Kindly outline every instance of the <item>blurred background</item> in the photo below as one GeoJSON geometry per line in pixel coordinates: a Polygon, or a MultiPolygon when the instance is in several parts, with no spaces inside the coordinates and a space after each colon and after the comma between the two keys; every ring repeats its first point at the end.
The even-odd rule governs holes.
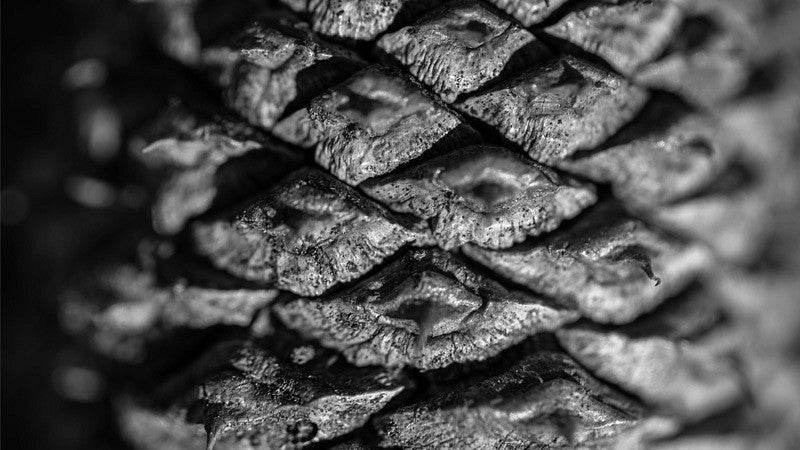
{"type": "Polygon", "coordinates": [[[54,2],[37,0],[2,2],[2,184],[0,212],[2,223],[2,448],[55,449],[125,448],[117,438],[103,380],[85,365],[86,356],[77,352],[60,329],[57,310],[59,288],[85,255],[114,237],[121,224],[147,216],[132,213],[142,208],[143,194],[127,183],[131,176],[123,171],[126,130],[133,129],[163,104],[168,83],[160,79],[165,62],[143,36],[134,5],[126,0],[63,0],[54,2]],[[132,61],[151,61],[133,69],[132,61]]]}

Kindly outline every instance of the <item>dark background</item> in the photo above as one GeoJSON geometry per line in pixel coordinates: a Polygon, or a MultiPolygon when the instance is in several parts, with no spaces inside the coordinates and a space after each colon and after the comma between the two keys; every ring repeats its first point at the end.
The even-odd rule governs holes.
{"type": "Polygon", "coordinates": [[[125,448],[117,436],[107,396],[107,383],[88,367],[88,358],[60,331],[58,305],[60,289],[87,253],[99,251],[142,204],[141,193],[131,188],[120,160],[124,160],[126,134],[162,103],[163,91],[158,72],[139,62],[158,55],[141,33],[140,18],[126,0],[88,0],[28,1],[5,1],[2,6],[2,169],[1,180],[2,255],[2,448],[62,449],[125,448]],[[67,70],[83,60],[84,75],[64,76],[67,70]]]}

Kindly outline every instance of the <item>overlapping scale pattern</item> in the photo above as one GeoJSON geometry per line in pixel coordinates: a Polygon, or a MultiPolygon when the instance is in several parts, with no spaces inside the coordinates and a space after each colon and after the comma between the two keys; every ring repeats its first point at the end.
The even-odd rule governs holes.
{"type": "MultiPolygon", "coordinates": [[[[623,0],[450,2],[289,0],[268,7],[240,32],[193,50],[197,43],[171,26],[161,45],[215,82],[226,104],[243,122],[224,115],[200,120],[194,111],[171,112],[140,157],[158,186],[152,214],[156,231],[173,237],[177,256],[107,267],[85,289],[75,288],[66,307],[78,331],[111,353],[125,351],[124,339],[136,340],[138,352],[168,337],[172,328],[234,327],[247,341],[221,344],[150,394],[132,396],[120,404],[122,429],[141,448],[178,448],[187,444],[221,448],[301,448],[319,443],[346,448],[635,448],[693,442],[713,415],[753,428],[754,415],[739,414],[747,399],[769,391],[763,379],[749,376],[762,358],[741,342],[740,327],[747,327],[720,286],[731,267],[752,265],[768,241],[770,205],[778,199],[761,166],[756,180],[737,178],[737,167],[752,169],[752,144],[727,128],[738,109],[702,109],[740,96],[753,65],[748,43],[729,28],[750,15],[671,0],[623,0]],[[179,273],[201,265],[207,287],[179,273]]],[[[161,9],[167,19],[185,20],[188,6],[161,9]]]]}

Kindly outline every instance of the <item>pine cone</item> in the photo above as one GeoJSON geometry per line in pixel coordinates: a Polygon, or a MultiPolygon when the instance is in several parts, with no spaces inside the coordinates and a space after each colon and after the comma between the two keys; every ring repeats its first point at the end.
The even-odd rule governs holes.
{"type": "Polygon", "coordinates": [[[800,9],[788,2],[646,0],[358,1],[208,2],[161,0],[142,6],[154,43],[186,67],[176,77],[199,89],[182,89],[166,110],[137,132],[130,165],[151,197],[151,228],[132,228],[64,293],[63,321],[94,353],[114,385],[121,433],[138,449],[448,448],[461,449],[588,448],[788,448],[798,437],[797,333],[797,220],[800,99],[795,42],[779,37],[775,27],[800,9]]]}

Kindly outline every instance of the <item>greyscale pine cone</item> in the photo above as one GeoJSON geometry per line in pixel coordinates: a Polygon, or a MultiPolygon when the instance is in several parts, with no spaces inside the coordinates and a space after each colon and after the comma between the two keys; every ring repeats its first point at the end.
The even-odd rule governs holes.
{"type": "Polygon", "coordinates": [[[64,292],[63,323],[94,351],[101,370],[116,381],[115,402],[121,434],[137,449],[447,448],[452,449],[615,448],[789,448],[800,440],[800,387],[798,381],[797,232],[800,101],[795,41],[781,34],[800,12],[794,1],[650,0],[508,0],[468,1],[377,0],[239,1],[159,0],[140,5],[157,45],[214,93],[185,93],[136,134],[131,165],[152,197],[152,228],[129,230],[64,292]]]}

